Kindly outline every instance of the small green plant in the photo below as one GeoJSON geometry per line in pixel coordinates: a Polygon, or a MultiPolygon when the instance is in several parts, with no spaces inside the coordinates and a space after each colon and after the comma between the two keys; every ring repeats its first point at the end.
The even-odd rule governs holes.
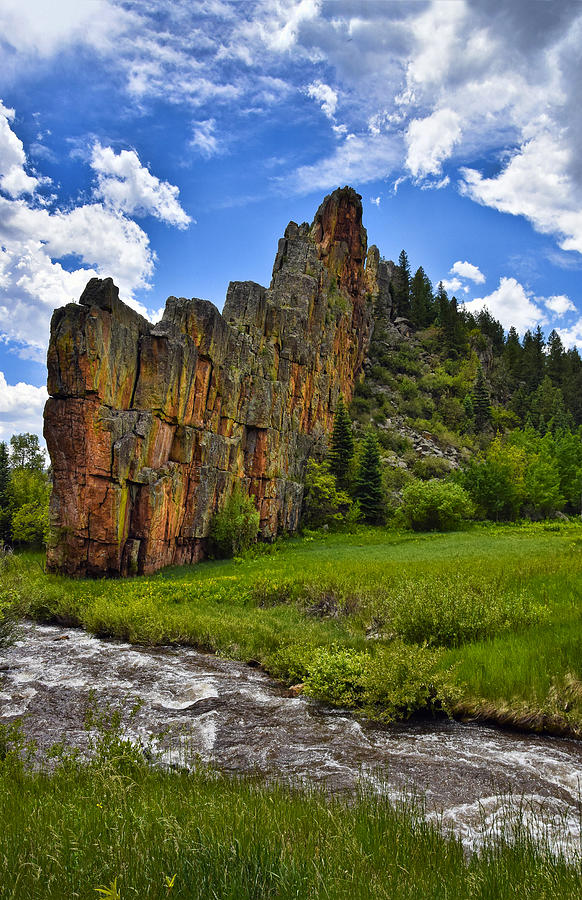
{"type": "Polygon", "coordinates": [[[241,487],[237,485],[223,507],[216,512],[211,523],[209,534],[209,555],[217,559],[238,556],[256,542],[260,523],[259,513],[255,506],[253,497],[243,494],[241,487]]]}
{"type": "Polygon", "coordinates": [[[108,887],[100,887],[93,889],[98,893],[106,900],[121,900],[121,895],[119,890],[117,886],[117,878],[115,878],[108,887]]]}

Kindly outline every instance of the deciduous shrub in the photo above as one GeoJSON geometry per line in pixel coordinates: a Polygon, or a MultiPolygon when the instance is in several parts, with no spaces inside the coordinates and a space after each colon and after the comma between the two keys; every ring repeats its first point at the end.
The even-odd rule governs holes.
{"type": "Polygon", "coordinates": [[[468,494],[460,485],[435,479],[424,482],[412,482],[404,488],[402,496],[401,513],[407,525],[415,531],[449,531],[457,529],[463,520],[471,517],[473,513],[473,507],[468,494]]]}
{"type": "Polygon", "coordinates": [[[227,558],[240,555],[241,552],[250,548],[257,538],[260,520],[259,513],[255,506],[253,497],[243,494],[241,488],[237,485],[221,510],[216,512],[211,523],[209,534],[209,554],[215,558],[227,558]]]}
{"type": "Polygon", "coordinates": [[[407,718],[415,711],[441,709],[448,712],[459,693],[452,670],[440,667],[440,651],[416,645],[407,645],[398,640],[372,651],[360,651],[334,644],[329,647],[298,645],[287,647],[277,653],[270,663],[270,669],[292,681],[303,681],[306,695],[336,706],[361,710],[373,718],[388,722],[400,718],[407,718]]]}
{"type": "Polygon", "coordinates": [[[327,462],[319,464],[309,459],[306,472],[303,517],[303,524],[309,528],[320,528],[324,526],[334,529],[354,523],[358,517],[358,509],[346,492],[338,489],[335,476],[330,472],[327,462]]]}

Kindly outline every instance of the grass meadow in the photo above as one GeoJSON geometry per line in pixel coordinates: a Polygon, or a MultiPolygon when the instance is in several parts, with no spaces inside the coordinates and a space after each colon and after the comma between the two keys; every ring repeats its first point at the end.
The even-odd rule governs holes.
{"type": "MultiPolygon", "coordinates": [[[[153,576],[121,581],[77,581],[44,573],[41,555],[23,554],[4,558],[0,575],[0,602],[7,624],[11,614],[83,627],[96,634],[147,644],[186,644],[260,665],[289,684],[301,683],[306,694],[386,722],[424,713],[478,716],[531,729],[582,735],[582,525],[568,523],[517,527],[485,526],[453,534],[414,535],[367,528],[354,534],[312,535],[285,540],[239,559],[165,570],[153,576]]],[[[564,859],[523,827],[493,836],[478,853],[468,856],[458,841],[425,818],[421,802],[394,803],[372,794],[347,799],[221,776],[209,770],[167,772],[147,764],[117,726],[104,724],[89,761],[58,749],[47,771],[33,767],[16,729],[0,727],[0,900],[33,900],[100,897],[118,900],[177,897],[224,900],[308,898],[423,898],[500,900],[520,894],[523,898],[579,898],[582,878],[582,856],[564,859]]]]}
{"type": "Polygon", "coordinates": [[[530,900],[579,898],[582,863],[579,855],[569,859],[553,854],[543,840],[533,840],[521,824],[485,844],[479,852],[467,857],[459,841],[425,818],[421,803],[413,800],[395,804],[372,793],[349,799],[220,776],[203,769],[193,773],[161,771],[146,764],[141,753],[114,730],[102,732],[91,761],[82,763],[72,755],[61,754],[51,774],[28,768],[6,728],[0,735],[0,817],[0,900],[87,900],[91,898],[154,900],[171,897],[193,900],[249,900],[321,898],[332,900],[413,900],[471,898],[502,900],[519,895],[530,900]]]}
{"type": "Polygon", "coordinates": [[[5,560],[0,591],[0,601],[40,621],[80,625],[95,634],[146,644],[186,644],[233,658],[260,663],[267,671],[290,684],[303,683],[306,694],[384,721],[405,718],[419,710],[477,716],[535,730],[582,735],[582,525],[574,522],[515,526],[482,526],[458,533],[417,535],[370,528],[351,534],[316,534],[284,540],[243,557],[165,570],[152,576],[120,581],[73,580],[44,573],[41,556],[24,555],[5,560]]]}

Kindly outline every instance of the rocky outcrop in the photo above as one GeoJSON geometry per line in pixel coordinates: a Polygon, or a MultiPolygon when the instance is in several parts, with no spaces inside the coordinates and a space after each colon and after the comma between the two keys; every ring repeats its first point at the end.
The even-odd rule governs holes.
{"type": "Polygon", "coordinates": [[[55,538],[48,555],[49,569],[76,575],[113,575],[151,572],[167,565],[200,560],[212,515],[238,483],[255,498],[265,539],[298,526],[302,497],[302,477],[307,458],[323,446],[340,392],[349,400],[368,347],[373,299],[386,289],[377,251],[371,248],[366,267],[367,239],[362,223],[361,197],[347,187],[325,198],[311,225],[290,223],[279,243],[269,289],[252,282],[231,282],[222,314],[207,300],[168,298],[162,320],[154,326],[120,301],[112,279],[91,279],[78,303],[58,309],[53,316],[48,361],[48,400],[45,411],[45,436],[52,464],[54,482],[51,509],[55,538]]]}

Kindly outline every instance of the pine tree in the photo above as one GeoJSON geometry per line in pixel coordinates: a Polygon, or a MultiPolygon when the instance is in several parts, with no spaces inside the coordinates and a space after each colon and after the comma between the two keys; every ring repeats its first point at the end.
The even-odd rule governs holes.
{"type": "Polygon", "coordinates": [[[354,455],[354,444],[351,421],[341,394],[335,411],[333,429],[330,442],[329,463],[330,472],[336,477],[337,486],[345,490],[348,485],[350,464],[354,455]]]}
{"type": "Polygon", "coordinates": [[[546,368],[548,374],[555,386],[561,387],[563,382],[566,371],[566,356],[563,344],[557,332],[553,329],[549,336],[547,345],[548,351],[546,359],[546,368]]]}
{"type": "Polygon", "coordinates": [[[449,326],[449,302],[447,293],[441,280],[438,285],[436,299],[438,307],[438,321],[446,336],[449,326]]]}
{"type": "Polygon", "coordinates": [[[0,442],[0,546],[10,540],[10,472],[8,448],[6,442],[0,442]]]}
{"type": "Polygon", "coordinates": [[[393,291],[395,315],[407,318],[410,316],[410,297],[411,275],[409,261],[405,250],[402,250],[400,253],[393,281],[394,280],[393,291]]]}
{"type": "Polygon", "coordinates": [[[384,513],[384,501],[380,455],[378,443],[374,431],[369,431],[366,435],[360,456],[356,479],[355,494],[356,498],[359,502],[362,515],[365,521],[370,524],[377,524],[382,521],[384,513]]]}
{"type": "Polygon", "coordinates": [[[521,367],[522,351],[518,333],[515,327],[511,326],[508,332],[504,350],[504,356],[509,372],[516,377],[520,372],[521,367]]]}
{"type": "Polygon", "coordinates": [[[436,315],[436,311],[431,282],[421,266],[419,268],[412,279],[411,288],[411,319],[413,323],[419,327],[425,327],[432,323],[436,315]]]}
{"type": "Polygon", "coordinates": [[[481,366],[479,366],[473,390],[473,397],[472,395],[474,413],[475,427],[477,431],[482,431],[483,429],[491,419],[491,412],[490,397],[486,385],[483,373],[481,366]]]}
{"type": "Polygon", "coordinates": [[[545,366],[545,356],[544,351],[545,343],[543,333],[540,326],[537,326],[536,331],[532,334],[530,330],[526,331],[523,342],[522,365],[522,370],[521,375],[529,391],[535,390],[539,385],[543,379],[545,366]]]}

